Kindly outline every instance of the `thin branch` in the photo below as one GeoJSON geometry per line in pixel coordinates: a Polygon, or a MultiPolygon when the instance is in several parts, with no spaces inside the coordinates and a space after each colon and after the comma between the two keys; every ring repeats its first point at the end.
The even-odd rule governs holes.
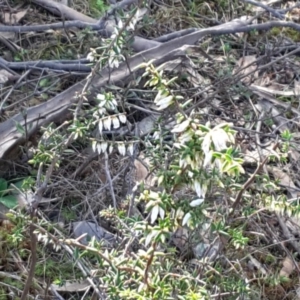
{"type": "MultiPolygon", "coordinates": [[[[34,232],[34,228],[35,229],[32,223],[31,222],[29,229],[30,229],[31,249],[31,261],[30,268],[26,282],[21,296],[21,300],[26,300],[30,287],[33,281],[34,273],[35,275],[35,268],[37,260],[37,238],[34,232]]],[[[32,218],[33,218],[35,214],[35,210],[33,210],[32,214],[32,218]]]]}
{"type": "Polygon", "coordinates": [[[61,70],[71,72],[82,72],[87,73],[91,72],[91,67],[92,63],[86,59],[76,60],[72,61],[72,60],[63,61],[65,60],[60,61],[56,60],[50,61],[38,61],[16,62],[9,62],[0,57],[0,60],[1,66],[5,66],[7,68],[14,70],[26,70],[34,68],[44,68],[57,70],[61,70]],[[90,63],[90,66],[86,65],[90,63]]]}
{"type": "Polygon", "coordinates": [[[257,2],[252,0],[242,0],[243,2],[256,6],[260,7],[272,14],[273,16],[277,18],[282,19],[284,18],[284,14],[282,12],[278,12],[278,11],[262,3],[257,2]]]}
{"type": "MultiPolygon", "coordinates": [[[[258,165],[256,170],[255,171],[250,177],[247,181],[242,187],[240,191],[239,191],[233,204],[231,210],[232,208],[232,210],[230,214],[231,216],[240,202],[242,198],[243,193],[248,189],[255,179],[255,177],[262,169],[264,165],[265,165],[269,158],[267,155],[262,162],[258,165]]],[[[278,142],[273,146],[272,150],[276,150],[279,144],[278,142]]]]}
{"type": "Polygon", "coordinates": [[[41,25],[35,25],[23,26],[25,25],[12,26],[0,25],[0,32],[7,32],[22,33],[34,31],[35,32],[41,32],[46,31],[52,29],[52,30],[65,29],[75,27],[80,29],[84,29],[89,27],[92,30],[101,30],[105,29],[100,24],[90,23],[78,21],[65,21],[67,22],[62,22],[49,24],[41,25]]]}
{"type": "Polygon", "coordinates": [[[284,235],[284,236],[288,241],[297,253],[300,254],[300,246],[298,242],[294,240],[294,238],[290,232],[289,232],[288,228],[285,223],[282,219],[278,213],[276,213],[277,218],[284,235]]]}
{"type": "Polygon", "coordinates": [[[107,152],[103,153],[105,154],[105,171],[106,175],[110,190],[113,201],[113,206],[116,211],[117,208],[117,203],[113,187],[112,180],[111,176],[110,176],[108,160],[108,156],[107,152]]]}

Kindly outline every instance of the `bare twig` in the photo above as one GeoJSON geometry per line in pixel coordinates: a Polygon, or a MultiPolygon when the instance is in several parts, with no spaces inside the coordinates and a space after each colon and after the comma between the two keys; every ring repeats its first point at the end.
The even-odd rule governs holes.
{"type": "Polygon", "coordinates": [[[78,21],[67,21],[65,22],[61,22],[49,24],[41,25],[32,25],[26,26],[24,25],[16,26],[0,25],[0,32],[9,32],[22,33],[34,31],[35,32],[41,32],[46,31],[51,29],[54,30],[62,29],[66,29],[74,27],[81,29],[88,28],[88,27],[92,30],[101,30],[106,29],[97,24],[78,21]]]}
{"type": "MultiPolygon", "coordinates": [[[[77,247],[78,248],[82,248],[83,244],[82,246],[78,241],[74,240],[74,242],[69,242],[65,243],[64,239],[59,239],[55,236],[47,231],[43,228],[36,224],[34,224],[35,228],[37,229],[44,234],[45,234],[55,242],[55,244],[60,245],[73,257],[74,255],[74,251],[67,245],[73,245],[77,247]]],[[[83,264],[80,259],[76,259],[75,263],[81,271],[91,285],[92,286],[99,297],[99,299],[106,299],[101,296],[101,293],[95,284],[92,277],[89,272],[83,264]]],[[[99,251],[96,253],[103,258],[105,260],[106,256],[102,257],[104,255],[99,251]]],[[[110,260],[108,259],[107,263],[110,263],[110,260]]],[[[73,240],[69,240],[67,241],[71,241],[73,240]]],[[[95,248],[90,248],[93,249],[95,248]]]]}
{"type": "Polygon", "coordinates": [[[15,84],[15,85],[11,87],[9,92],[7,94],[3,100],[2,102],[1,100],[0,107],[0,113],[3,109],[3,105],[4,106],[7,100],[16,87],[19,85],[22,80],[28,76],[31,71],[32,70],[29,70],[23,74],[18,80],[15,84]]]}
{"type": "MultiPolygon", "coordinates": [[[[240,191],[239,191],[231,208],[232,210],[230,213],[231,216],[240,202],[242,198],[243,193],[248,189],[255,179],[255,177],[261,170],[270,157],[266,156],[262,162],[258,165],[255,171],[250,177],[247,181],[242,187],[240,191]]],[[[272,150],[276,150],[279,144],[277,141],[274,146],[273,145],[272,150]]]]}
{"type": "MultiPolygon", "coordinates": [[[[26,300],[30,287],[32,283],[35,272],[35,268],[37,260],[37,238],[34,232],[34,227],[32,223],[29,226],[30,235],[31,243],[31,259],[30,268],[26,282],[21,296],[21,300],[26,300]]],[[[33,209],[32,212],[31,216],[32,220],[32,222],[35,214],[35,209],[33,209]]]]}
{"type": "Polygon", "coordinates": [[[277,18],[282,19],[284,18],[284,14],[262,3],[257,2],[252,0],[242,0],[243,2],[256,6],[260,7],[271,13],[271,14],[277,18]]]}
{"type": "Polygon", "coordinates": [[[107,152],[103,153],[105,154],[105,168],[106,176],[109,186],[111,194],[112,200],[113,198],[113,203],[114,209],[117,209],[117,204],[115,194],[113,188],[112,180],[110,175],[108,161],[108,156],[107,152]]]}
{"type": "Polygon", "coordinates": [[[154,39],[154,41],[156,41],[162,43],[169,41],[182,36],[189,34],[198,30],[197,28],[188,28],[190,29],[186,29],[170,33],[159,37],[154,39]]]}
{"type": "Polygon", "coordinates": [[[151,290],[154,288],[149,284],[148,276],[149,277],[148,273],[151,267],[153,261],[156,248],[156,244],[155,241],[152,245],[152,250],[149,256],[149,258],[146,264],[146,267],[144,273],[144,282],[148,289],[151,290]]]}
{"type": "Polygon", "coordinates": [[[52,292],[55,296],[57,299],[58,300],[66,300],[57,292],[52,284],[50,284],[50,288],[52,292]]]}
{"type": "Polygon", "coordinates": [[[0,57],[0,60],[1,66],[5,66],[7,68],[14,70],[26,70],[36,68],[44,68],[57,70],[61,70],[71,72],[79,72],[88,73],[91,71],[91,67],[92,63],[86,59],[71,61],[73,60],[63,61],[65,60],[59,61],[56,60],[52,61],[38,61],[16,62],[9,62],[0,57]]]}
{"type": "Polygon", "coordinates": [[[297,253],[300,254],[300,246],[295,240],[294,242],[294,238],[290,233],[285,223],[279,215],[279,214],[276,213],[277,218],[281,228],[283,232],[286,239],[288,239],[288,241],[297,253]]]}

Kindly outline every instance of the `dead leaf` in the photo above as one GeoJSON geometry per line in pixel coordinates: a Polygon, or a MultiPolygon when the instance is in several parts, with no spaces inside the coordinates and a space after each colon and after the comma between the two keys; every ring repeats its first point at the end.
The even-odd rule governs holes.
{"type": "Polygon", "coordinates": [[[183,250],[186,246],[188,242],[188,231],[187,229],[182,227],[178,227],[173,235],[172,235],[171,239],[174,244],[178,249],[183,250]]]}
{"type": "Polygon", "coordinates": [[[298,236],[300,227],[300,217],[296,215],[294,216],[290,216],[285,222],[287,227],[292,235],[297,236],[298,236]]]}
{"type": "Polygon", "coordinates": [[[70,281],[66,281],[64,285],[63,286],[52,284],[52,288],[58,292],[84,292],[88,287],[89,289],[90,283],[86,280],[82,280],[84,281],[76,281],[78,282],[70,281]]]}
{"type": "Polygon", "coordinates": [[[281,90],[286,86],[273,83],[272,84],[271,86],[265,87],[257,85],[252,84],[251,86],[259,90],[260,91],[269,93],[275,95],[279,95],[288,97],[291,96],[298,96],[299,94],[299,88],[297,83],[295,83],[295,87],[293,91],[293,89],[287,90],[281,90]]]}
{"type": "Polygon", "coordinates": [[[261,100],[259,100],[257,104],[255,106],[260,112],[264,112],[269,115],[269,113],[272,117],[272,119],[277,126],[279,131],[282,132],[285,130],[289,130],[290,129],[289,126],[290,120],[287,119],[270,101],[263,99],[261,100]]]}
{"type": "Polygon", "coordinates": [[[140,153],[139,158],[139,159],[134,161],[135,169],[136,167],[136,172],[135,179],[136,183],[138,183],[142,181],[144,181],[145,185],[147,188],[154,187],[157,181],[155,175],[153,173],[149,175],[149,169],[151,166],[150,160],[149,159],[145,157],[143,153],[140,153]]]}
{"type": "Polygon", "coordinates": [[[106,230],[102,227],[97,224],[91,222],[85,221],[81,221],[77,222],[73,222],[72,224],[73,230],[73,234],[75,238],[76,239],[80,237],[82,237],[79,242],[82,244],[87,245],[89,240],[93,237],[98,241],[103,241],[105,245],[109,246],[110,245],[115,243],[116,241],[116,237],[111,233],[106,230]]]}
{"type": "Polygon", "coordinates": [[[250,84],[254,79],[258,78],[258,74],[256,60],[257,60],[255,55],[248,55],[250,56],[245,56],[239,59],[238,63],[233,72],[233,74],[237,74],[244,77],[240,80],[246,84],[250,84]]]}
{"type": "Polygon", "coordinates": [[[14,75],[4,69],[1,69],[0,72],[0,87],[3,87],[9,80],[9,79],[14,75]]]}
{"type": "Polygon", "coordinates": [[[294,80],[294,89],[295,95],[300,95],[300,82],[298,80],[294,80]]]}
{"type": "Polygon", "coordinates": [[[138,133],[140,136],[144,136],[148,134],[154,130],[155,124],[159,117],[159,115],[153,115],[146,117],[136,124],[138,133]]]}
{"type": "Polygon", "coordinates": [[[288,153],[289,157],[290,160],[294,162],[298,162],[300,159],[300,155],[299,151],[294,150],[296,149],[291,148],[288,153]]]}
{"type": "Polygon", "coordinates": [[[274,285],[268,286],[264,289],[264,295],[268,295],[267,298],[268,299],[277,300],[281,300],[285,298],[286,296],[286,290],[282,287],[283,286],[279,284],[275,286],[272,286],[274,285]]]}
{"type": "Polygon", "coordinates": [[[148,170],[143,163],[142,163],[138,160],[136,159],[134,162],[134,163],[136,170],[136,174],[135,178],[136,182],[140,182],[144,180],[145,180],[148,175],[148,170]]]}
{"type": "Polygon", "coordinates": [[[28,10],[24,10],[16,13],[12,14],[8,12],[5,12],[2,17],[5,24],[11,25],[15,25],[18,24],[21,19],[26,15],[27,11],[28,10]]]}
{"type": "Polygon", "coordinates": [[[255,258],[251,255],[248,255],[249,258],[252,265],[253,264],[261,273],[261,274],[265,275],[269,275],[268,274],[266,270],[262,264],[255,258]]]}
{"type": "Polygon", "coordinates": [[[289,277],[292,273],[295,268],[295,266],[291,258],[290,257],[286,257],[283,262],[283,266],[281,270],[280,271],[279,275],[282,276],[289,277]]]}
{"type": "Polygon", "coordinates": [[[298,197],[297,189],[295,185],[289,175],[282,170],[276,167],[269,167],[269,166],[267,167],[268,171],[272,173],[276,180],[279,180],[279,183],[285,187],[287,188],[287,189],[290,193],[293,199],[298,197]]]}
{"type": "Polygon", "coordinates": [[[255,164],[259,163],[262,159],[271,154],[275,154],[273,150],[271,149],[274,147],[274,143],[271,143],[269,146],[261,150],[261,152],[258,152],[258,150],[249,151],[247,148],[244,157],[244,163],[249,164],[255,164]]]}

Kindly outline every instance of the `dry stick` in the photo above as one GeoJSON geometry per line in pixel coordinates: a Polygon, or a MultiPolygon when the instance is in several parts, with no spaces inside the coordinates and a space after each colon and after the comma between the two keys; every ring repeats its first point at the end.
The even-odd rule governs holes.
{"type": "MultiPolygon", "coordinates": [[[[255,135],[256,139],[257,148],[260,159],[262,159],[263,155],[262,147],[265,146],[261,144],[260,137],[261,132],[262,120],[263,120],[265,116],[265,112],[262,108],[262,111],[259,116],[258,119],[256,127],[256,131],[257,131],[255,135]]],[[[263,167],[265,173],[267,173],[267,170],[265,164],[263,167]]]]}
{"type": "Polygon", "coordinates": [[[272,94],[258,90],[257,88],[253,86],[249,86],[248,88],[255,94],[262,98],[263,98],[272,103],[275,105],[282,107],[288,111],[291,111],[299,117],[300,116],[300,112],[298,109],[294,108],[289,104],[286,103],[282,101],[277,100],[276,98],[272,96],[272,94]]]}
{"type": "MultiPolygon", "coordinates": [[[[287,8],[285,9],[280,9],[278,10],[279,12],[284,14],[291,11],[296,8],[299,8],[300,7],[300,3],[299,3],[295,5],[287,8]]],[[[279,2],[281,2],[280,0],[279,2]]]]}
{"type": "MultiPolygon", "coordinates": [[[[136,196],[137,190],[137,186],[134,187],[132,181],[130,184],[130,191],[127,191],[127,197],[130,197],[129,201],[129,205],[127,213],[127,216],[130,218],[132,215],[133,210],[135,202],[134,200],[136,196]]],[[[131,157],[131,167],[135,169],[134,161],[137,159],[138,153],[137,145],[135,145],[134,148],[134,152],[132,156],[131,157]]],[[[134,132],[137,137],[140,135],[138,131],[139,131],[137,125],[135,128],[135,132],[134,132]]],[[[128,246],[129,248],[129,244],[128,242],[128,246]]]]}
{"type": "Polygon", "coordinates": [[[272,8],[262,3],[259,3],[255,1],[251,0],[242,0],[243,2],[256,6],[260,7],[271,13],[274,16],[280,19],[283,19],[284,18],[283,13],[279,12],[272,8]]]}
{"type": "MultiPolygon", "coordinates": [[[[285,235],[287,232],[290,237],[290,239],[283,241],[279,241],[279,239],[268,223],[266,223],[266,226],[273,237],[273,240],[278,241],[278,245],[280,245],[283,250],[287,255],[292,260],[294,265],[298,272],[298,274],[300,273],[300,269],[298,265],[298,263],[296,263],[295,259],[288,249],[286,248],[285,243],[290,241],[295,244],[293,239],[295,239],[295,237],[291,237],[287,228],[283,221],[277,213],[274,214],[278,217],[278,218],[280,225],[284,225],[282,227],[284,235],[285,235]]],[[[299,249],[300,251],[300,249],[299,245],[295,250],[300,254],[299,249]]]]}
{"type": "Polygon", "coordinates": [[[29,73],[31,73],[31,70],[26,71],[22,76],[21,74],[21,76],[14,85],[14,86],[11,87],[10,90],[5,97],[0,103],[0,112],[2,112],[4,104],[5,104],[11,94],[24,78],[26,78],[29,73]]]}
{"type": "MultiPolygon", "coordinates": [[[[34,224],[35,229],[36,228],[40,231],[45,234],[53,240],[56,244],[61,245],[73,258],[74,253],[71,248],[67,245],[60,239],[57,238],[53,235],[47,231],[43,228],[36,224],[34,224]]],[[[101,293],[100,292],[93,281],[93,280],[90,275],[86,270],[82,263],[77,259],[75,262],[75,263],[81,271],[82,272],[84,276],[86,276],[88,281],[100,297],[101,297],[101,293]]],[[[98,252],[99,256],[101,256],[101,254],[102,253],[98,252]]],[[[77,243],[76,239],[75,242],[77,243]]],[[[79,245],[81,245],[80,242],[79,245]]]]}
{"type": "Polygon", "coordinates": [[[144,273],[144,282],[146,285],[148,289],[148,290],[152,291],[153,289],[149,283],[149,279],[148,281],[149,276],[148,273],[151,267],[153,260],[156,248],[156,243],[155,241],[152,245],[153,250],[152,251],[146,264],[146,267],[144,273]]]}
{"type": "MultiPolygon", "coordinates": [[[[108,181],[111,194],[113,200],[113,204],[115,211],[117,208],[117,203],[115,195],[113,188],[112,181],[109,170],[108,160],[108,156],[107,152],[104,153],[105,157],[105,169],[107,180],[108,181]]],[[[135,14],[132,14],[126,21],[124,25],[120,30],[117,36],[112,40],[110,44],[107,48],[106,51],[110,51],[113,47],[118,38],[122,36],[123,33],[133,18],[134,18],[135,14]]],[[[89,79],[85,85],[83,89],[82,94],[83,95],[88,88],[91,83],[92,80],[96,73],[94,72],[99,68],[101,61],[99,58],[92,72],[89,79]]],[[[79,101],[75,114],[75,118],[77,110],[81,107],[82,101],[79,101]]]]}
{"type": "MultiPolygon", "coordinates": [[[[281,61],[285,58],[300,52],[300,47],[298,47],[298,48],[264,65],[260,66],[252,71],[240,76],[237,76],[235,80],[231,83],[233,84],[250,75],[256,72],[264,69],[272,65],[277,62],[281,61]]],[[[270,101],[278,105],[282,106],[286,108],[290,106],[289,105],[282,102],[280,103],[278,100],[274,99],[272,100],[268,99],[268,94],[263,92],[252,86],[248,86],[248,89],[257,94],[261,93],[260,97],[266,98],[270,101]]],[[[187,110],[187,112],[194,110],[196,108],[204,102],[208,100],[205,99],[203,100],[198,102],[187,110]]],[[[247,69],[248,68],[252,65],[258,62],[260,60],[257,60],[239,69],[239,72],[243,72],[242,71],[247,69]]],[[[195,93],[192,97],[195,97],[208,91],[211,89],[211,86],[208,87],[200,92],[195,93]]],[[[290,108],[295,114],[299,115],[299,111],[292,107],[290,108]]],[[[224,79],[219,81],[219,84],[226,80],[227,78],[224,79]]],[[[213,97],[218,92],[214,92],[210,97],[213,97]]]]}
{"type": "MultiPolygon", "coordinates": [[[[255,176],[259,173],[269,158],[269,156],[266,156],[264,160],[258,165],[255,171],[247,181],[242,187],[237,196],[232,206],[232,210],[229,215],[232,215],[235,209],[240,202],[243,194],[249,187],[253,182],[255,180],[255,176]]],[[[273,152],[278,147],[279,143],[277,141],[274,146],[272,148],[273,152]]]]}
{"type": "Polygon", "coordinates": [[[14,62],[9,62],[4,59],[0,57],[0,62],[1,66],[4,66],[7,70],[7,71],[11,72],[10,69],[15,70],[26,70],[32,68],[43,68],[61,70],[67,71],[72,72],[70,71],[85,72],[89,72],[91,71],[92,61],[91,63],[88,59],[70,60],[52,60],[46,61],[42,60],[38,61],[14,62]]]}
{"type": "MultiPolygon", "coordinates": [[[[35,267],[37,260],[37,238],[34,232],[34,227],[32,223],[30,225],[30,229],[31,249],[31,261],[30,268],[26,282],[20,300],[26,300],[30,287],[32,283],[35,271],[35,267]]],[[[32,213],[32,217],[34,216],[35,212],[33,209],[32,213]]]]}
{"type": "MultiPolygon", "coordinates": [[[[113,264],[113,262],[103,254],[102,253],[101,251],[95,248],[88,246],[84,245],[80,243],[76,240],[72,239],[68,239],[64,240],[59,240],[59,241],[70,254],[74,254],[73,253],[68,251],[73,251],[71,249],[67,250],[67,248],[65,248],[68,245],[70,245],[83,250],[92,252],[93,253],[98,255],[104,260],[113,268],[117,269],[121,271],[124,271],[141,275],[140,271],[137,270],[133,268],[124,266],[121,266],[117,264],[113,264]]],[[[95,290],[95,287],[93,283],[93,287],[95,290]]]]}
{"type": "MultiPolygon", "coordinates": [[[[35,199],[31,207],[31,218],[32,222],[30,225],[31,250],[31,256],[32,254],[30,269],[29,274],[20,300],[26,300],[27,295],[30,287],[32,283],[37,259],[37,240],[36,236],[34,232],[34,227],[33,220],[36,216],[36,213],[38,205],[41,201],[44,192],[46,188],[59,157],[57,154],[53,159],[50,166],[48,167],[45,178],[42,184],[40,186],[40,182],[42,165],[40,165],[37,177],[37,184],[39,187],[36,192],[34,196],[35,199]]],[[[72,142],[74,134],[71,134],[68,140],[64,144],[63,146],[67,147],[68,144],[72,142]]]]}
{"type": "Polygon", "coordinates": [[[296,252],[297,251],[299,255],[300,253],[300,246],[297,242],[293,240],[294,238],[290,233],[285,223],[279,215],[279,214],[276,213],[277,218],[280,225],[280,227],[281,227],[285,237],[292,246],[296,252]]]}
{"type": "MultiPolygon", "coordinates": [[[[98,189],[95,193],[90,196],[90,200],[91,199],[98,197],[99,193],[100,193],[109,186],[109,183],[106,184],[98,189]]],[[[118,179],[120,175],[124,172],[125,172],[127,167],[124,168],[120,170],[122,171],[117,172],[119,173],[115,175],[114,178],[111,179],[111,184],[118,179]]]]}
{"type": "Polygon", "coordinates": [[[115,211],[117,208],[117,203],[115,195],[113,188],[112,180],[110,175],[108,161],[108,156],[107,152],[104,153],[105,157],[105,170],[107,178],[107,182],[108,181],[111,194],[113,200],[113,204],[115,211]]]}
{"type": "MultiPolygon", "coordinates": [[[[20,300],[26,300],[27,295],[29,291],[29,289],[32,283],[35,271],[35,268],[37,260],[37,238],[34,232],[34,226],[33,221],[36,216],[36,213],[37,207],[42,198],[44,190],[45,190],[48,182],[52,173],[54,167],[58,159],[57,155],[53,160],[50,166],[47,171],[45,179],[43,183],[38,189],[34,196],[36,200],[32,203],[31,210],[31,221],[32,221],[29,227],[30,232],[31,246],[31,261],[29,273],[23,291],[22,295],[20,300]]],[[[38,178],[37,183],[39,184],[40,179],[41,175],[41,168],[42,166],[40,165],[38,174],[38,178]]]]}
{"type": "Polygon", "coordinates": [[[59,294],[54,288],[52,284],[50,284],[50,288],[52,292],[55,296],[57,299],[58,300],[66,300],[60,295],[59,294]]]}
{"type": "Polygon", "coordinates": [[[163,43],[185,35],[189,34],[198,30],[197,28],[188,28],[190,29],[186,29],[170,33],[159,37],[152,40],[162,43],[163,43]]]}
{"type": "MultiPolygon", "coordinates": [[[[277,62],[281,61],[286,58],[299,52],[300,52],[300,47],[298,47],[290,52],[264,65],[262,65],[254,69],[254,70],[243,75],[238,77],[238,80],[240,80],[258,71],[264,70],[266,68],[271,66],[277,62]]],[[[247,65],[240,69],[239,68],[239,72],[245,70],[251,66],[251,65],[256,64],[261,60],[264,58],[261,58],[247,65]]]]}
{"type": "Polygon", "coordinates": [[[80,176],[83,171],[88,167],[91,162],[97,158],[98,158],[99,154],[96,152],[97,153],[93,153],[88,156],[78,168],[74,171],[70,177],[73,179],[74,179],[78,176],[80,176]]]}
{"type": "MultiPolygon", "coordinates": [[[[90,75],[89,75],[87,80],[81,92],[80,99],[78,102],[74,116],[74,119],[77,119],[77,115],[79,111],[81,108],[83,101],[85,98],[85,94],[91,83],[96,74],[96,73],[99,69],[101,64],[101,59],[98,59],[90,75]]],[[[134,14],[132,14],[128,19],[121,30],[120,30],[118,34],[111,42],[109,46],[104,50],[109,51],[113,48],[113,47],[118,38],[120,37],[127,27],[134,16],[134,14]]],[[[110,71],[109,73],[109,78],[110,76],[110,71]]]]}
{"type": "Polygon", "coordinates": [[[52,29],[52,30],[63,29],[74,27],[81,29],[85,29],[85,28],[89,27],[93,30],[101,30],[106,29],[101,26],[101,25],[93,23],[89,23],[80,21],[68,21],[64,22],[61,22],[42,25],[31,25],[27,26],[23,25],[11,26],[7,25],[0,25],[0,32],[9,32],[22,33],[34,31],[35,32],[39,32],[46,31],[52,29]]]}
{"type": "MultiPolygon", "coordinates": [[[[22,293],[22,290],[21,290],[10,284],[8,284],[2,281],[1,283],[0,281],[0,286],[3,286],[8,288],[6,289],[12,292],[12,293],[14,296],[14,293],[12,291],[15,291],[20,294],[22,293]]],[[[28,298],[34,300],[36,300],[36,297],[34,297],[30,295],[29,294],[28,298]]],[[[17,298],[13,298],[13,297],[12,295],[12,298],[9,299],[15,299],[17,298]]],[[[11,293],[8,294],[11,295],[11,293]]],[[[3,295],[4,294],[0,295],[3,296],[3,295]]],[[[5,295],[7,295],[6,293],[5,295]]]]}

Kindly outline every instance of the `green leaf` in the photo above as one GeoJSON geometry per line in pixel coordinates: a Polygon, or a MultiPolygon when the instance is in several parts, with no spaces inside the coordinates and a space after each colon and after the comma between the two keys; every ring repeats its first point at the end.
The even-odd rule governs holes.
{"type": "Polygon", "coordinates": [[[76,152],[74,150],[70,149],[66,149],[65,148],[64,153],[68,154],[67,153],[73,154],[76,152]]]}
{"type": "Polygon", "coordinates": [[[5,195],[6,192],[7,194],[7,190],[8,184],[6,180],[2,178],[0,178],[0,197],[5,195]]]}
{"type": "Polygon", "coordinates": [[[29,188],[35,184],[35,179],[31,176],[27,176],[22,179],[15,182],[13,182],[9,185],[9,189],[10,191],[19,193],[19,190],[23,191],[29,188]]]}
{"type": "Polygon", "coordinates": [[[19,123],[17,122],[15,123],[17,131],[22,134],[25,134],[26,133],[24,127],[19,123]]]}
{"type": "MultiPolygon", "coordinates": [[[[14,183],[12,184],[20,190],[24,190],[22,188],[23,183],[25,179],[22,180],[14,183]]],[[[11,189],[14,187],[10,186],[11,189]]]]}
{"type": "Polygon", "coordinates": [[[39,83],[39,86],[42,87],[47,87],[49,84],[49,80],[46,78],[42,79],[41,79],[39,83]]]}
{"type": "Polygon", "coordinates": [[[18,202],[17,203],[17,198],[15,196],[9,195],[8,196],[2,197],[0,197],[0,203],[1,203],[6,206],[6,207],[11,209],[17,206],[18,202]]]}
{"type": "Polygon", "coordinates": [[[49,96],[45,93],[43,93],[40,95],[43,100],[48,100],[49,96]]]}

